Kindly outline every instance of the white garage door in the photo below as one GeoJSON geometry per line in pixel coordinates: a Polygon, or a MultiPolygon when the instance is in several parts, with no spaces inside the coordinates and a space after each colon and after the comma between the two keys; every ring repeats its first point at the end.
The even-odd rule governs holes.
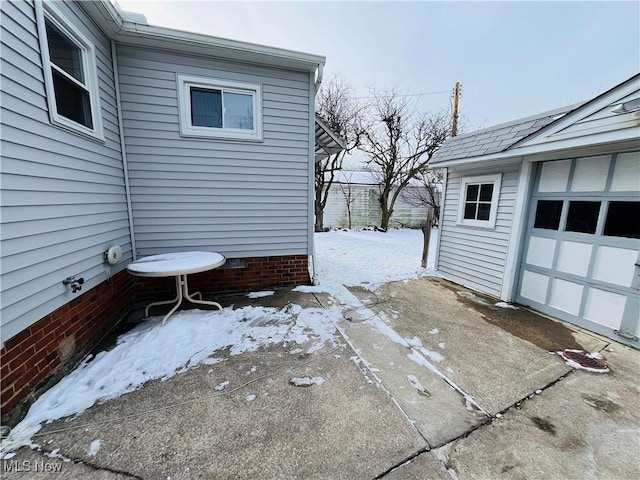
{"type": "Polygon", "coordinates": [[[639,347],[640,221],[640,151],[538,163],[521,265],[517,301],[558,318],[566,320],[632,346],[639,347]]]}

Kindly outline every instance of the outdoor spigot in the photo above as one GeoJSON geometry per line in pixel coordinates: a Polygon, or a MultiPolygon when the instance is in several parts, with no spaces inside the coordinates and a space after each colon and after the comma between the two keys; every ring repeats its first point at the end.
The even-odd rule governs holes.
{"type": "Polygon", "coordinates": [[[84,279],[85,278],[81,277],[77,280],[75,276],[71,276],[64,279],[62,283],[65,285],[69,285],[71,287],[72,293],[75,293],[81,290],[84,283],[84,279]]]}

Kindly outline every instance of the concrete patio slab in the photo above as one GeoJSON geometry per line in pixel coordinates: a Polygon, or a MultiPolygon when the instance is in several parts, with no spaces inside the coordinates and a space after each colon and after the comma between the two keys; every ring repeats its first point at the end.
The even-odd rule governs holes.
{"type": "Polygon", "coordinates": [[[411,360],[412,350],[393,341],[367,323],[355,323],[343,322],[342,327],[359,354],[399,406],[420,432],[431,446],[441,445],[488,421],[488,416],[467,404],[464,397],[438,376],[421,365],[411,360]],[[420,391],[411,384],[410,379],[422,386],[426,392],[420,391]]]}
{"type": "Polygon", "coordinates": [[[571,370],[556,356],[547,352],[566,348],[587,348],[592,351],[604,348],[607,342],[585,334],[580,335],[563,324],[522,309],[517,310],[495,307],[486,300],[487,305],[470,299],[473,294],[461,287],[439,279],[421,278],[406,282],[393,282],[380,288],[374,296],[362,289],[351,289],[371,310],[382,315],[393,329],[405,338],[418,337],[427,351],[432,352],[433,364],[450,379],[473,397],[487,412],[494,415],[554,381],[571,370]],[[578,342],[587,340],[585,347],[578,342]],[[518,331],[518,336],[512,330],[518,331]]]}
{"type": "Polygon", "coordinates": [[[264,478],[266,471],[269,478],[373,478],[425,448],[426,443],[381,389],[370,382],[352,359],[353,353],[347,346],[335,348],[328,346],[314,354],[292,355],[289,348],[276,347],[245,355],[229,356],[221,363],[194,369],[165,381],[150,382],[142,389],[92,408],[74,420],[58,422],[45,426],[43,435],[36,438],[37,442],[70,458],[90,463],[96,467],[122,472],[145,479],[218,478],[264,478]],[[327,383],[305,387],[290,385],[291,377],[322,377],[327,383]],[[102,445],[94,457],[88,454],[89,445],[99,439],[102,445]],[[225,390],[217,391],[214,387],[228,381],[225,390]]]}
{"type": "Polygon", "coordinates": [[[401,465],[383,477],[386,480],[453,480],[453,478],[444,466],[442,462],[431,452],[424,452],[402,465],[401,465]]]}
{"type": "MultiPolygon", "coordinates": [[[[351,479],[620,478],[640,478],[640,462],[636,459],[640,437],[640,412],[635,405],[639,391],[640,352],[523,310],[502,309],[489,304],[490,299],[458,294],[467,290],[437,279],[420,279],[381,287],[375,294],[363,289],[352,289],[368,308],[345,313],[346,320],[340,322],[333,343],[307,354],[293,344],[272,346],[236,356],[221,350],[213,355],[223,361],[188,370],[165,381],[150,381],[138,390],[91,408],[77,418],[48,424],[34,440],[49,452],[57,450],[71,462],[22,448],[12,460],[31,471],[4,468],[2,478],[114,480],[135,478],[167,480],[206,478],[351,479]],[[601,349],[613,372],[601,375],[568,369],[558,356],[547,352],[566,348],[601,349]],[[402,337],[412,339],[412,346],[395,342],[357,314],[372,315],[372,310],[402,337]],[[470,395],[493,417],[476,408],[437,373],[411,359],[417,351],[451,382],[470,395]],[[294,377],[317,377],[317,384],[296,387],[289,382],[294,377]],[[62,465],[59,472],[44,472],[44,465],[62,465]]],[[[314,309],[332,306],[326,320],[336,319],[335,300],[326,295],[282,291],[255,300],[245,296],[224,298],[223,304],[283,307],[291,303],[314,309]]]]}
{"type": "Polygon", "coordinates": [[[610,348],[603,352],[612,372],[607,374],[595,374],[582,371],[575,371],[540,394],[505,413],[503,417],[434,452],[461,478],[481,479],[492,478],[560,479],[570,478],[640,479],[640,412],[637,401],[640,385],[638,381],[640,352],[615,343],[612,352],[610,348]]]}

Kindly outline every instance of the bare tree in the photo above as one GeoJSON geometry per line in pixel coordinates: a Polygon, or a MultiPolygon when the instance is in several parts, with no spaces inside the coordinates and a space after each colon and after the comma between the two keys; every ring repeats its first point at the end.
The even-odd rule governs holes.
{"type": "Polygon", "coordinates": [[[347,210],[348,220],[348,228],[351,229],[352,227],[352,218],[353,206],[355,202],[362,194],[362,191],[356,194],[354,190],[354,186],[352,182],[353,171],[347,174],[345,170],[344,175],[344,182],[339,182],[338,184],[341,191],[344,197],[347,210]]]}
{"type": "Polygon", "coordinates": [[[401,95],[395,87],[391,91],[372,92],[372,99],[367,109],[366,121],[358,131],[360,150],[364,151],[369,157],[366,161],[369,170],[375,174],[380,184],[381,230],[388,229],[396,200],[410,181],[426,171],[429,160],[447,137],[450,131],[450,117],[447,112],[431,113],[417,113],[414,108],[414,102],[407,95],[401,95]]]}
{"type": "Polygon", "coordinates": [[[427,206],[433,213],[431,226],[435,227],[439,225],[440,213],[440,200],[443,189],[444,169],[429,169],[421,173],[416,178],[416,188],[408,188],[403,191],[401,195],[402,200],[415,207],[422,207],[427,206]]]}
{"type": "Polygon", "coordinates": [[[321,117],[328,127],[345,139],[347,148],[341,152],[333,154],[315,163],[315,231],[319,232],[324,230],[324,211],[329,194],[329,190],[335,179],[335,173],[342,169],[342,165],[345,155],[356,147],[358,138],[356,125],[358,124],[360,110],[352,94],[353,90],[350,84],[340,76],[335,76],[326,83],[322,85],[316,98],[316,114],[321,117]]]}

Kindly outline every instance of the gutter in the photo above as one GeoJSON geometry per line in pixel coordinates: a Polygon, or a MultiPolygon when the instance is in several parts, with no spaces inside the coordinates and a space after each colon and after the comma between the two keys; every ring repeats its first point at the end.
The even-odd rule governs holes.
{"type": "Polygon", "coordinates": [[[327,57],[292,50],[239,41],[162,27],[147,25],[145,15],[122,11],[118,5],[113,3],[109,0],[101,0],[97,2],[91,2],[93,12],[101,17],[98,21],[104,27],[108,27],[111,39],[125,43],[128,34],[141,38],[147,38],[151,40],[164,40],[180,45],[189,45],[206,49],[216,49],[227,50],[229,54],[224,57],[234,59],[233,52],[246,53],[258,56],[267,57],[285,64],[289,63],[292,68],[304,69],[311,72],[316,72],[317,77],[315,87],[318,88],[322,80],[323,68],[327,57]]]}
{"type": "Polygon", "coordinates": [[[177,43],[203,46],[207,48],[217,48],[244,53],[248,52],[257,55],[304,63],[308,65],[308,71],[315,71],[319,65],[325,63],[326,58],[322,56],[273,47],[206,35],[144,24],[125,20],[121,29],[116,36],[131,33],[149,38],[162,39],[177,43]]]}

